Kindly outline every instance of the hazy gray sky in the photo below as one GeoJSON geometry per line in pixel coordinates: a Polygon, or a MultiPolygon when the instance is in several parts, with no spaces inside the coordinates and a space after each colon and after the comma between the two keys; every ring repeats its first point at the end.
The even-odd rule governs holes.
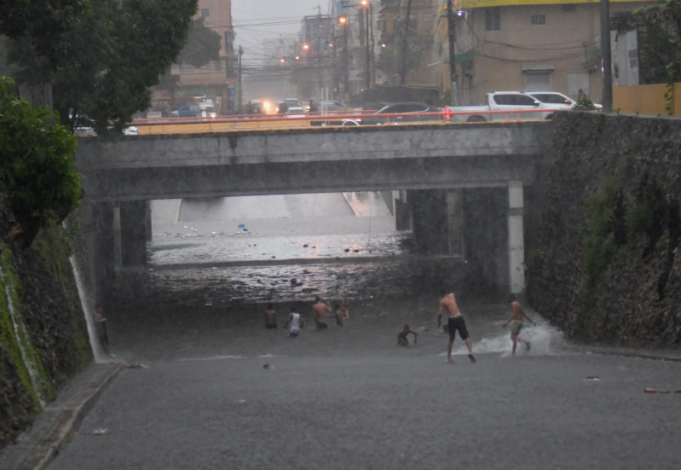
{"type": "MultiPolygon", "coordinates": [[[[244,48],[243,63],[244,71],[243,94],[244,102],[253,99],[266,99],[275,100],[297,96],[295,87],[291,83],[286,71],[269,69],[264,55],[263,40],[281,37],[295,38],[300,31],[303,17],[318,14],[319,10],[323,15],[330,14],[330,0],[232,0],[233,24],[236,32],[235,49],[240,46],[244,48]]],[[[305,96],[306,101],[311,97],[305,96]]]]}
{"type": "Polygon", "coordinates": [[[280,36],[293,37],[300,31],[302,17],[317,14],[319,5],[322,14],[329,14],[330,0],[233,0],[232,5],[233,22],[237,36],[235,42],[235,46],[241,45],[247,52],[262,53],[262,40],[266,38],[275,38],[280,36]]]}

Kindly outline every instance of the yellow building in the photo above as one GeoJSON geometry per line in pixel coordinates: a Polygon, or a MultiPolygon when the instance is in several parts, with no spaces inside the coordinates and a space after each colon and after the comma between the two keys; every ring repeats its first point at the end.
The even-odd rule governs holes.
{"type": "MultiPolygon", "coordinates": [[[[457,0],[454,4],[455,46],[458,105],[481,104],[486,92],[507,90],[524,91],[552,90],[564,93],[575,99],[582,95],[596,102],[601,102],[602,84],[600,18],[600,1],[552,0],[457,0]]],[[[446,8],[441,4],[437,34],[441,58],[439,86],[445,91],[450,90],[448,27],[446,8]]],[[[627,0],[610,0],[610,14],[629,11],[653,3],[627,0]]]]}

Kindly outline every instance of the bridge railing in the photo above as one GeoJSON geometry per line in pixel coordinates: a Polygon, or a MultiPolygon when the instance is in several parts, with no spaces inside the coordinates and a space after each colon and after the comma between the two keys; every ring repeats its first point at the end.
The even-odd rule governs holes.
{"type": "MultiPolygon", "coordinates": [[[[437,112],[423,113],[403,113],[377,114],[372,110],[328,112],[324,114],[318,113],[307,113],[303,115],[249,115],[185,118],[165,118],[137,119],[132,124],[138,128],[140,135],[214,133],[245,130],[263,130],[326,127],[345,127],[406,124],[413,125],[423,124],[462,125],[455,117],[459,115],[472,115],[471,111],[465,112],[451,112],[447,107],[437,112]]],[[[498,122],[513,122],[545,119],[546,115],[556,110],[541,109],[524,110],[485,111],[490,120],[498,122]]]]}

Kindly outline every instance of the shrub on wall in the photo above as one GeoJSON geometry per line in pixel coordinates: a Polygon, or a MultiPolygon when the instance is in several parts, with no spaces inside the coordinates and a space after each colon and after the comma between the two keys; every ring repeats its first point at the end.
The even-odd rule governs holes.
{"type": "Polygon", "coordinates": [[[0,77],[0,181],[8,195],[16,222],[12,230],[12,237],[22,241],[23,246],[30,246],[40,227],[51,221],[61,222],[77,206],[82,193],[80,182],[81,175],[77,172],[73,158],[77,147],[77,140],[65,126],[59,125],[55,115],[48,108],[35,108],[12,92],[15,83],[8,77],[0,77]]]}

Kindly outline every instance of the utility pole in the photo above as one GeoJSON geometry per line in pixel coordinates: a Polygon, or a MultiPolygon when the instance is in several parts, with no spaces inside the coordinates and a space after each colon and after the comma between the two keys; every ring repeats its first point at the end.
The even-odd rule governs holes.
{"type": "Polygon", "coordinates": [[[343,24],[344,42],[344,99],[346,106],[350,106],[350,96],[349,73],[349,58],[348,43],[347,30],[349,25],[347,21],[343,24]]]}
{"type": "Polygon", "coordinates": [[[452,0],[448,0],[447,3],[448,28],[449,46],[449,65],[451,86],[450,91],[450,105],[457,106],[457,79],[455,49],[455,27],[452,0]]]}
{"type": "Polygon", "coordinates": [[[347,30],[349,26],[349,18],[345,15],[339,16],[338,20],[339,24],[343,29],[343,56],[344,88],[344,99],[347,106],[351,105],[350,104],[349,75],[349,67],[348,44],[347,30]]]}
{"type": "Polygon", "coordinates": [[[603,73],[602,103],[604,112],[612,112],[613,108],[612,85],[611,41],[610,28],[610,15],[609,0],[600,0],[601,49],[603,73]]]}
{"type": "Polygon", "coordinates": [[[369,11],[371,7],[371,3],[367,2],[365,13],[365,28],[366,58],[366,88],[369,89],[370,87],[370,36],[369,32],[370,24],[370,18],[369,11]]]}
{"type": "Polygon", "coordinates": [[[243,49],[240,44],[238,51],[238,109],[241,114],[242,110],[242,101],[243,97],[242,82],[242,61],[243,49]]]}
{"type": "Polygon", "coordinates": [[[407,43],[409,27],[409,23],[411,14],[411,10],[412,0],[408,0],[407,13],[404,28],[402,51],[401,79],[400,84],[405,86],[406,76],[406,71],[407,47],[407,43]]]}
{"type": "Polygon", "coordinates": [[[370,53],[371,65],[370,69],[371,71],[371,85],[374,85],[376,80],[375,75],[375,60],[374,49],[375,41],[373,23],[373,8],[371,0],[369,5],[370,25],[370,33],[371,49],[370,47],[371,55],[370,53]]]}

